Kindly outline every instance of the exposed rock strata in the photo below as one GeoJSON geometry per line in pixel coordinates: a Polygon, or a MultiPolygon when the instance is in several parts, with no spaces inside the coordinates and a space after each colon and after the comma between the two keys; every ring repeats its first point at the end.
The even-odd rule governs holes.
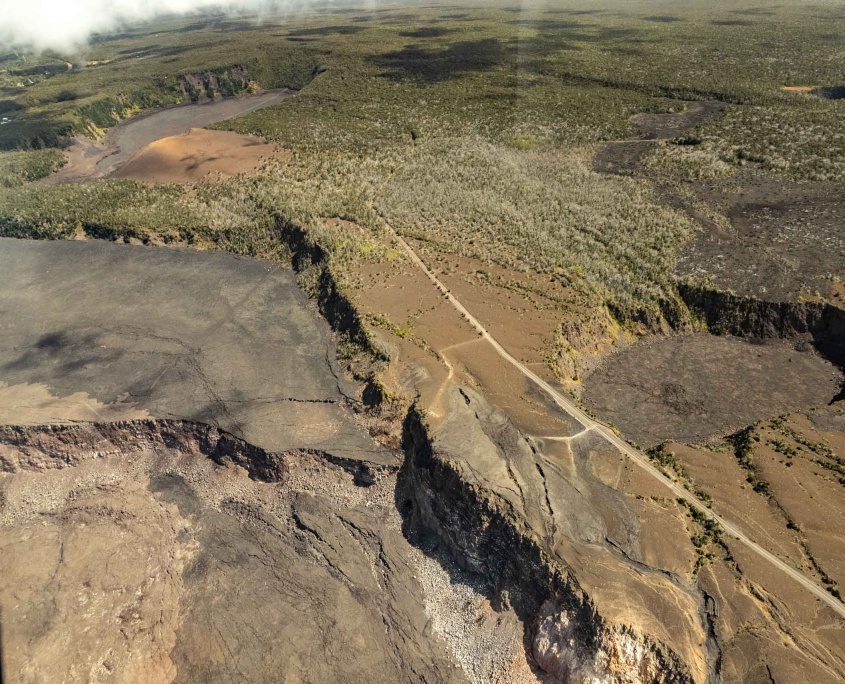
{"type": "Polygon", "coordinates": [[[689,670],[673,651],[652,638],[623,625],[612,624],[604,619],[573,573],[558,560],[554,561],[535,538],[526,521],[507,499],[486,488],[478,478],[461,471],[461,466],[437,447],[438,441],[430,436],[419,413],[412,411],[406,420],[405,433],[406,460],[400,475],[401,509],[406,517],[406,531],[418,535],[434,535],[449,551],[456,562],[485,580],[491,596],[512,606],[525,624],[525,639],[533,659],[542,672],[561,682],[594,682],[610,684],[645,683],[664,684],[694,681],[689,670]]]}
{"type": "Polygon", "coordinates": [[[3,470],[0,474],[0,592],[7,681],[130,682],[274,681],[327,682],[463,682],[467,680],[443,641],[429,630],[425,606],[436,598],[426,594],[418,580],[420,554],[401,536],[401,521],[394,505],[395,468],[359,463],[310,452],[268,453],[214,428],[186,422],[137,421],[118,424],[3,428],[0,435],[3,470]]]}
{"type": "MultiPolygon", "coordinates": [[[[526,650],[543,681],[598,682],[609,684],[691,682],[707,678],[703,654],[694,655],[696,677],[679,656],[657,638],[604,618],[561,556],[557,546],[582,542],[605,545],[604,522],[591,504],[558,473],[550,473],[551,483],[546,484],[539,455],[513,428],[504,415],[484,406],[483,400],[471,392],[473,407],[455,421],[458,436],[481,429],[501,433],[499,454],[493,442],[467,444],[468,453],[461,455],[442,450],[451,440],[441,429],[433,435],[414,406],[406,416],[403,433],[406,459],[399,476],[398,499],[408,537],[422,541],[422,546],[441,545],[452,559],[484,585],[493,605],[512,607],[523,622],[526,650]],[[479,479],[473,469],[487,456],[494,469],[516,470],[479,479]],[[520,488],[522,482],[521,504],[514,504],[512,487],[520,488]],[[573,508],[551,511],[550,490],[555,503],[573,508]]],[[[290,249],[301,280],[333,327],[374,357],[385,361],[385,355],[369,337],[352,305],[336,287],[328,254],[302,230],[279,220],[281,235],[290,249]]],[[[666,610],[677,610],[677,603],[687,602],[689,612],[677,621],[677,641],[690,656],[693,642],[707,639],[698,606],[705,603],[693,587],[678,588],[662,579],[661,572],[650,570],[650,579],[631,579],[631,587],[653,593],[655,581],[667,596],[666,610]]],[[[631,574],[629,562],[608,547],[601,551],[603,562],[617,566],[616,572],[631,574]]],[[[464,391],[459,404],[471,404],[470,395],[464,391]]],[[[710,669],[714,671],[719,650],[715,647],[710,669]]],[[[640,623],[656,627],[657,621],[648,617],[640,623]]],[[[631,515],[621,510],[608,514],[624,518],[631,515]]],[[[389,394],[382,390],[375,395],[386,400],[389,394]]]]}
{"type": "Polygon", "coordinates": [[[680,295],[691,311],[704,322],[712,333],[766,339],[777,338],[794,340],[812,345],[831,362],[845,368],[845,311],[829,303],[816,301],[798,302],[771,302],[689,283],[681,282],[679,286],[680,295]]]}

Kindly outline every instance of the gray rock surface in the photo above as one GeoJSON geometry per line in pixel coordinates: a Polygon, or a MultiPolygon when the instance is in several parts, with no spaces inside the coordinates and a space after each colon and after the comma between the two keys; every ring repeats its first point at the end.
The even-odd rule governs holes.
{"type": "Polygon", "coordinates": [[[319,454],[299,451],[269,456],[279,464],[273,481],[254,480],[236,463],[239,445],[230,440],[210,457],[197,447],[210,444],[204,428],[180,423],[161,427],[154,421],[101,427],[89,425],[0,430],[0,549],[0,594],[7,682],[457,682],[466,681],[445,643],[428,629],[427,596],[417,578],[423,556],[404,539],[394,499],[396,469],[371,465],[373,477],[362,479],[355,461],[338,462],[319,454]]]}
{"type": "Polygon", "coordinates": [[[217,425],[260,447],[277,452],[295,448],[319,448],[341,456],[395,464],[395,455],[373,443],[348,406],[345,392],[354,392],[333,370],[331,342],[327,326],[310,308],[291,271],[271,262],[219,253],[177,249],[157,249],[101,242],[43,242],[0,238],[0,272],[4,275],[0,293],[0,384],[19,389],[5,401],[0,391],[0,423],[42,423],[76,420],[100,421],[113,417],[184,418],[217,425]],[[50,396],[67,399],[60,404],[30,401],[33,389],[44,385],[50,396]],[[21,408],[33,404],[28,413],[21,408]]]}

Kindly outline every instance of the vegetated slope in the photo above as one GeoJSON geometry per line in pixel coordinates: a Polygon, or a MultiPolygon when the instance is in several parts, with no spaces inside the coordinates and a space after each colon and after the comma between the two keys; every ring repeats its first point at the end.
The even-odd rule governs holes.
{"type": "MultiPolygon", "coordinates": [[[[321,48],[320,67],[326,69],[296,100],[270,112],[258,112],[225,127],[258,134],[302,153],[262,187],[238,188],[237,194],[270,195],[266,188],[290,185],[278,206],[294,219],[297,206],[315,214],[327,193],[338,198],[333,211],[369,225],[355,206],[373,203],[403,230],[408,221],[395,211],[403,196],[421,192],[416,177],[427,177],[451,139],[462,138],[460,154],[470,163],[460,177],[443,177],[437,193],[460,186],[456,196],[484,193],[492,174],[514,177],[514,194],[533,186],[538,193],[530,220],[505,197],[488,207],[428,206],[427,233],[467,220],[466,209],[479,214],[478,225],[488,225],[511,250],[495,259],[559,270],[596,300],[611,302],[625,319],[679,314],[664,274],[678,245],[690,231],[685,217],[657,207],[645,188],[594,177],[585,169],[571,197],[559,196],[566,187],[553,160],[572,159],[573,147],[637,134],[628,117],[636,113],[678,111],[686,106],[674,97],[717,97],[732,104],[727,115],[756,105],[775,116],[784,102],[797,113],[835,106],[828,101],[800,100],[779,90],[784,75],[821,82],[832,77],[822,49],[803,37],[817,34],[832,9],[765,11],[748,18],[727,8],[724,13],[691,8],[670,21],[657,21],[646,4],[628,9],[624,19],[600,7],[588,14],[547,14],[539,9],[517,14],[491,8],[454,19],[436,8],[409,13],[390,10],[375,16],[334,14],[289,28],[273,24],[227,34],[217,53],[205,46],[206,32],[193,27],[187,34],[192,42],[178,57],[197,65],[248,41],[261,47],[280,69],[294,68],[303,53],[321,48]],[[799,55],[780,73],[759,52],[762,43],[780,40],[778,54],[799,55]],[[715,42],[740,68],[727,75],[704,56],[715,42]],[[653,233],[621,231],[618,221],[630,217],[631,226],[656,225],[653,233]],[[598,245],[600,257],[573,254],[580,249],[598,245]],[[394,169],[399,171],[385,187],[384,183],[394,169]]],[[[716,133],[729,167],[754,157],[731,132],[716,133]]],[[[32,91],[71,82],[80,75],[60,73],[30,87],[32,91]]],[[[95,67],[116,77],[123,68],[140,68],[128,59],[95,67]]],[[[178,76],[183,62],[159,67],[178,76]]],[[[24,196],[13,204],[26,207],[41,203],[24,196]]],[[[837,134],[832,120],[817,130],[837,134]]],[[[772,142],[776,150],[790,143],[785,139],[772,142]]],[[[155,54],[141,63],[158,64],[155,54]]],[[[105,41],[98,50],[115,50],[105,41]]]]}
{"type": "Polygon", "coordinates": [[[672,288],[667,278],[676,250],[692,229],[686,218],[660,205],[648,185],[630,179],[597,176],[590,168],[592,150],[574,150],[565,156],[560,152],[514,149],[513,145],[496,145],[472,138],[438,140],[421,144],[409,161],[392,177],[378,203],[387,221],[402,234],[418,237],[452,253],[470,255],[491,262],[526,268],[552,275],[595,300],[608,300],[619,312],[633,312],[640,308],[658,310],[672,298],[672,288]]]}
{"type": "Polygon", "coordinates": [[[43,178],[61,167],[64,162],[64,158],[60,150],[54,149],[44,149],[46,150],[5,152],[0,154],[0,187],[7,188],[19,187],[28,182],[43,178]]]}
{"type": "Polygon", "coordinates": [[[0,130],[0,150],[66,146],[74,134],[96,137],[120,120],[148,109],[185,102],[195,102],[217,97],[230,97],[259,89],[300,88],[312,78],[319,68],[318,56],[306,47],[289,44],[280,47],[269,30],[252,32],[246,27],[239,31],[214,32],[197,29],[183,31],[187,22],[178,20],[174,25],[156,25],[154,34],[141,30],[93,43],[84,56],[72,55],[56,60],[44,55],[6,55],[0,76],[0,110],[4,118],[0,130]],[[61,62],[61,68],[49,69],[55,61],[61,62]]]}

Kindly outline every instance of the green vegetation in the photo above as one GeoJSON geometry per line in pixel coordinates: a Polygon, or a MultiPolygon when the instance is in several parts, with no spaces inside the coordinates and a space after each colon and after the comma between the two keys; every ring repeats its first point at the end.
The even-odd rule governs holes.
{"type": "Polygon", "coordinates": [[[711,144],[722,158],[731,159],[736,166],[754,162],[766,171],[799,179],[823,181],[845,181],[845,128],[842,124],[845,113],[845,100],[826,101],[809,94],[787,94],[781,99],[765,105],[729,108],[723,118],[701,127],[701,134],[711,136],[711,144]]]}
{"type": "Polygon", "coordinates": [[[682,479],[688,478],[682,463],[678,459],[675,453],[667,449],[666,443],[662,443],[646,451],[646,453],[651,461],[661,466],[664,471],[671,470],[682,479]]]}
{"type": "Polygon", "coordinates": [[[198,24],[182,19],[133,30],[116,37],[105,37],[94,42],[83,57],[46,55],[19,56],[13,53],[0,60],[0,114],[9,120],[0,127],[0,149],[65,146],[73,134],[97,135],[121,119],[143,110],[181,102],[196,101],[202,97],[229,96],[258,87],[269,89],[286,87],[299,88],[307,84],[319,69],[318,55],[306,46],[275,39],[271,30],[252,30],[258,26],[245,22],[226,28],[212,18],[198,24]]]}
{"type": "Polygon", "coordinates": [[[750,484],[755,492],[760,494],[768,498],[772,498],[771,488],[769,483],[759,477],[752,456],[753,450],[755,426],[750,426],[728,437],[728,441],[733,445],[736,458],[740,466],[748,472],[746,482],[750,484]]]}
{"type": "Polygon", "coordinates": [[[388,183],[377,204],[390,224],[403,234],[438,242],[451,252],[464,253],[489,261],[530,268],[541,273],[550,273],[627,313],[671,297],[666,276],[672,264],[672,255],[691,227],[683,216],[658,205],[646,184],[624,178],[597,175],[590,170],[590,155],[576,149],[568,154],[518,150],[473,138],[444,139],[422,146],[388,183]]]}
{"type": "Polygon", "coordinates": [[[43,150],[0,152],[0,188],[13,188],[44,177],[61,167],[65,162],[64,155],[57,149],[45,149],[43,150]]]}
{"type": "Polygon", "coordinates": [[[680,497],[676,499],[678,504],[685,508],[697,531],[691,537],[691,541],[697,552],[697,558],[693,571],[694,575],[705,565],[713,561],[717,556],[710,550],[711,544],[721,548],[725,560],[730,563],[734,560],[722,536],[722,530],[717,522],[709,518],[686,500],[680,497]]]}
{"type": "Polygon", "coordinates": [[[556,8],[506,7],[381,6],[377,11],[325,8],[290,19],[269,17],[263,23],[219,18],[175,19],[96,40],[86,56],[7,57],[0,65],[0,111],[11,122],[0,127],[0,148],[63,144],[72,132],[96,135],[117,120],[147,108],[219,94],[234,95],[257,86],[303,88],[295,98],[217,127],[261,135],[292,151],[291,158],[270,164],[258,178],[228,180],[209,190],[154,189],[110,181],[0,193],[0,229],[6,234],[64,235],[76,230],[123,239],[183,240],[252,254],[279,250],[276,220],[308,227],[330,243],[340,259],[360,257],[360,247],[325,227],[322,218],[344,218],[377,233],[387,221],[403,235],[426,241],[429,247],[541,273],[564,282],[589,306],[606,306],[620,322],[681,325],[690,318],[677,298],[671,272],[677,250],[693,229],[684,213],[662,206],[649,182],[595,173],[591,159],[601,142],[636,136],[632,114],[682,112],[688,99],[718,99],[728,103],[727,112],[672,143],[659,146],[646,161],[646,168],[674,182],[728,177],[741,166],[804,178],[844,180],[843,101],[781,91],[782,85],[839,85],[842,75],[831,50],[845,41],[841,9],[835,2],[799,3],[784,7],[734,0],[715,6],[702,0],[671,8],[652,0],[621,3],[602,0],[556,8]]]}

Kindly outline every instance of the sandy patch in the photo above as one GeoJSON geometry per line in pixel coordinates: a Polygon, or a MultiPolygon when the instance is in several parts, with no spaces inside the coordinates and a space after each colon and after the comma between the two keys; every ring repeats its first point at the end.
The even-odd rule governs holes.
{"type": "Polygon", "coordinates": [[[167,137],[149,144],[141,150],[124,166],[117,171],[113,176],[151,183],[189,183],[202,181],[210,176],[227,177],[255,171],[263,159],[273,156],[276,152],[275,146],[254,137],[230,132],[192,128],[188,133],[167,137]]]}
{"type": "Polygon", "coordinates": [[[137,409],[135,404],[120,401],[112,403],[103,403],[84,392],[78,392],[62,397],[52,394],[46,384],[18,384],[10,385],[0,381],[0,424],[31,424],[65,422],[97,421],[102,422],[139,419],[149,417],[147,411],[137,409]]]}

